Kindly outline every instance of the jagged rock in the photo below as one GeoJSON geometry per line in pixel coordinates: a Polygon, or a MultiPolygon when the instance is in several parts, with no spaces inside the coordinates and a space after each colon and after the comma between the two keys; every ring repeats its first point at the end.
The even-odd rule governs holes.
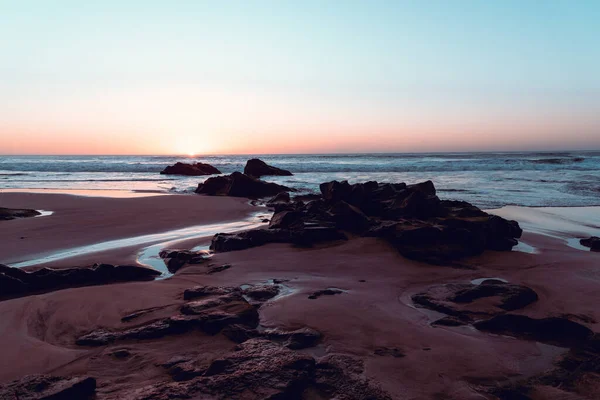
{"type": "Polygon", "coordinates": [[[591,251],[600,251],[600,238],[595,236],[586,239],[582,239],[581,238],[580,243],[582,246],[589,247],[591,251]]]}
{"type": "Polygon", "coordinates": [[[61,269],[42,268],[32,272],[26,272],[17,268],[0,265],[0,298],[7,298],[25,296],[30,294],[74,287],[97,285],[115,282],[146,280],[151,280],[160,275],[159,271],[145,267],[124,265],[120,266],[115,266],[108,264],[99,264],[89,268],[78,267],[61,269]]]}
{"type": "Polygon", "coordinates": [[[248,160],[244,169],[244,174],[254,177],[259,178],[262,176],[266,176],[270,175],[275,176],[292,176],[293,174],[289,171],[274,167],[267,164],[263,161],[259,159],[252,159],[248,160]]]}
{"type": "Polygon", "coordinates": [[[221,171],[209,164],[203,163],[186,164],[186,163],[177,162],[177,163],[171,166],[167,166],[160,174],[173,175],[197,176],[217,174],[221,174],[221,171]]]}
{"type": "Polygon", "coordinates": [[[317,299],[317,298],[325,295],[329,296],[343,293],[343,291],[338,289],[328,288],[329,289],[320,290],[315,292],[308,296],[309,299],[317,299]]]}
{"type": "Polygon", "coordinates": [[[290,196],[289,192],[282,192],[280,193],[279,193],[274,197],[267,201],[266,206],[271,207],[282,204],[286,204],[290,203],[290,196]]]}
{"type": "Polygon", "coordinates": [[[38,211],[30,209],[13,209],[0,207],[0,221],[5,220],[10,220],[20,218],[26,218],[33,217],[41,215],[38,211]]]}
{"type": "Polygon", "coordinates": [[[244,325],[238,324],[233,324],[224,328],[221,333],[226,337],[232,341],[237,343],[241,343],[253,338],[261,337],[262,333],[257,330],[244,325]]]}
{"type": "Polygon", "coordinates": [[[255,328],[258,323],[258,312],[251,305],[241,297],[232,297],[228,302],[221,298],[211,303],[209,298],[205,304],[191,303],[182,306],[183,315],[178,315],[156,321],[137,327],[119,331],[111,331],[103,329],[99,329],[82,336],[76,340],[76,345],[87,346],[100,346],[109,344],[116,341],[153,339],[171,335],[179,334],[198,329],[210,334],[216,334],[227,325],[236,324],[245,324],[255,328]]]}
{"type": "Polygon", "coordinates": [[[300,212],[294,211],[282,211],[280,212],[276,212],[271,219],[269,226],[270,229],[289,229],[295,224],[301,223],[304,214],[300,212]]]}
{"type": "Polygon", "coordinates": [[[238,292],[241,290],[236,287],[226,287],[204,286],[198,286],[185,290],[183,296],[184,300],[189,300],[211,296],[219,296],[229,294],[234,292],[238,292]]]}
{"type": "Polygon", "coordinates": [[[95,398],[96,384],[96,379],[89,377],[67,377],[44,375],[29,375],[19,380],[0,386],[0,399],[37,400],[47,399],[50,400],[64,400],[79,399],[83,400],[95,398]]]}
{"type": "Polygon", "coordinates": [[[265,301],[274,297],[279,294],[280,290],[278,285],[260,285],[258,286],[252,286],[244,290],[243,294],[255,300],[260,301],[265,301]]]}
{"type": "Polygon", "coordinates": [[[593,332],[588,328],[582,325],[566,319],[554,317],[548,318],[536,319],[521,315],[509,314],[498,315],[490,319],[474,323],[475,328],[482,331],[511,336],[523,339],[536,341],[563,347],[575,347],[588,340],[593,336],[593,332]]]}
{"type": "Polygon", "coordinates": [[[291,349],[301,349],[315,346],[320,341],[322,336],[321,333],[311,328],[307,327],[291,331],[286,331],[278,328],[276,329],[267,329],[263,334],[263,336],[271,340],[283,342],[285,346],[291,349]]]}
{"type": "Polygon", "coordinates": [[[227,176],[212,177],[208,179],[203,183],[199,184],[196,193],[214,196],[230,196],[234,197],[261,198],[270,196],[274,196],[279,193],[285,191],[295,191],[285,186],[270,182],[266,182],[239,172],[235,172],[227,176]]]}

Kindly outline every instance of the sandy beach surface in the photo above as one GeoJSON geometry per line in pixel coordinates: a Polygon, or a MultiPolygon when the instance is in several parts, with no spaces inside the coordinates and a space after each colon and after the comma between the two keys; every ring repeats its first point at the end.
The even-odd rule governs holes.
{"type": "MultiPolygon", "coordinates": [[[[563,347],[482,332],[470,326],[432,326],[432,322],[444,315],[414,305],[411,296],[436,286],[451,283],[467,284],[480,278],[497,278],[535,290],[539,300],[513,313],[538,318],[566,316],[594,331],[599,331],[598,288],[600,281],[600,254],[571,246],[569,240],[598,232],[598,208],[540,210],[510,207],[492,212],[520,221],[526,231],[522,238],[524,251],[500,252],[488,251],[465,262],[467,269],[436,266],[408,260],[379,238],[357,238],[311,248],[297,248],[287,244],[271,244],[241,251],[214,254],[210,263],[232,267],[214,274],[206,274],[206,265],[188,266],[167,279],[68,289],[0,302],[0,353],[3,361],[0,370],[0,384],[31,374],[85,375],[97,378],[99,399],[160,398],[142,395],[143,388],[172,384],[173,379],[162,365],[175,356],[193,356],[197,364],[208,363],[235,349],[236,344],[221,334],[211,335],[197,331],[147,340],[130,340],[97,347],[76,346],[76,339],[97,329],[120,330],[171,316],[184,304],[183,291],[197,285],[233,287],[267,284],[274,279],[281,281],[285,293],[267,301],[258,309],[261,329],[276,328],[287,330],[309,327],[323,334],[318,346],[300,350],[316,358],[341,354],[361,362],[360,378],[396,399],[494,399],[483,388],[522,380],[551,370],[554,361],[569,350],[563,347]],[[309,300],[310,293],[329,288],[340,289],[341,293],[309,300]],[[120,318],[139,310],[150,310],[134,320],[125,323],[120,318]],[[115,357],[116,350],[126,350],[128,357],[115,357]]],[[[0,262],[8,265],[46,256],[62,250],[106,241],[178,229],[193,225],[224,223],[245,218],[258,210],[243,199],[181,195],[122,198],[87,197],[59,194],[3,193],[2,206],[54,211],[52,215],[0,223],[0,262]]],[[[550,385],[537,385],[529,395],[534,399],[563,399],[600,398],[600,380],[592,373],[584,385],[569,391],[550,385]]],[[[67,267],[93,262],[119,263],[134,262],[141,246],[133,246],[63,259],[52,265],[67,267]]],[[[206,242],[207,238],[194,238],[178,244],[187,249],[206,242]]]]}

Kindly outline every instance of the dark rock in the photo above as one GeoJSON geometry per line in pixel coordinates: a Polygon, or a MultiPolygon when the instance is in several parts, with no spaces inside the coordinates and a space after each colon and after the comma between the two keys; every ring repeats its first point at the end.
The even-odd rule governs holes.
{"type": "Polygon", "coordinates": [[[102,264],[87,268],[81,268],[77,267],[61,269],[42,268],[32,272],[26,272],[17,268],[0,265],[0,297],[5,298],[24,296],[31,294],[74,287],[87,286],[128,281],[151,280],[160,275],[159,271],[139,266],[115,266],[107,264],[102,264]]]}
{"type": "Polygon", "coordinates": [[[329,295],[334,295],[343,293],[343,291],[338,289],[328,288],[329,289],[320,290],[315,292],[308,296],[309,299],[316,299],[319,297],[326,295],[331,296],[329,295]]]}
{"type": "Polygon", "coordinates": [[[270,221],[269,228],[272,229],[289,229],[293,226],[299,223],[302,223],[303,213],[295,211],[282,211],[274,214],[270,221]]]}
{"type": "Polygon", "coordinates": [[[118,359],[122,359],[127,358],[132,354],[126,349],[119,349],[110,353],[110,355],[118,359]]]}
{"type": "Polygon", "coordinates": [[[20,218],[26,218],[33,217],[41,215],[38,211],[30,209],[12,209],[0,207],[0,221],[5,220],[10,220],[20,218]]]}
{"type": "Polygon", "coordinates": [[[255,329],[249,327],[245,325],[237,324],[233,324],[225,327],[221,332],[224,336],[236,343],[242,343],[250,339],[255,338],[262,336],[262,334],[255,329]]]}
{"type": "Polygon", "coordinates": [[[207,272],[205,273],[209,274],[212,274],[224,271],[232,267],[231,266],[230,264],[222,264],[224,265],[216,266],[209,266],[207,272]]]}
{"type": "Polygon", "coordinates": [[[260,301],[265,301],[274,297],[279,294],[280,290],[278,285],[260,285],[258,286],[253,286],[243,291],[243,294],[255,300],[260,301]]]}
{"type": "Polygon", "coordinates": [[[211,242],[210,249],[216,252],[221,252],[241,250],[262,245],[269,243],[287,243],[291,242],[291,235],[289,231],[287,231],[276,229],[257,229],[236,233],[229,234],[227,233],[219,233],[214,236],[211,242]]]}
{"type": "Polygon", "coordinates": [[[332,205],[329,211],[333,216],[332,220],[335,222],[337,228],[344,230],[348,230],[358,232],[362,232],[366,230],[371,223],[370,219],[358,208],[343,201],[338,201],[332,205]]]}
{"type": "Polygon", "coordinates": [[[297,330],[287,331],[280,329],[267,329],[263,334],[263,336],[271,340],[284,342],[285,346],[291,349],[300,349],[312,347],[316,345],[320,341],[322,337],[321,333],[313,329],[305,327],[297,330]]]}
{"type": "Polygon", "coordinates": [[[189,164],[178,162],[172,166],[167,166],[160,174],[173,175],[197,176],[217,174],[221,174],[221,171],[214,167],[208,164],[204,163],[199,163],[189,164]]]}
{"type": "Polygon", "coordinates": [[[259,159],[251,159],[248,160],[244,169],[244,174],[254,177],[259,178],[262,176],[272,175],[279,176],[292,176],[293,174],[289,171],[274,167],[267,164],[263,161],[259,159]]]}
{"type": "Polygon", "coordinates": [[[487,320],[476,322],[474,325],[478,330],[515,337],[527,340],[531,340],[563,347],[574,347],[579,345],[592,337],[593,333],[590,329],[582,325],[569,320],[555,317],[539,319],[536,319],[521,315],[507,314],[499,315],[487,320]]]}
{"type": "Polygon", "coordinates": [[[228,176],[222,176],[209,178],[203,183],[199,184],[196,193],[214,196],[228,196],[237,197],[258,198],[274,196],[283,191],[292,191],[294,190],[285,186],[263,181],[239,172],[235,172],[228,176]]]}
{"type": "Polygon", "coordinates": [[[185,290],[183,296],[184,300],[189,300],[211,296],[219,296],[237,292],[241,290],[236,287],[226,287],[204,286],[197,286],[192,288],[185,290]]]}
{"type": "Polygon", "coordinates": [[[280,204],[286,204],[290,203],[290,194],[287,192],[283,192],[279,193],[274,197],[267,201],[266,205],[269,207],[273,207],[280,204]]]}
{"type": "Polygon", "coordinates": [[[96,384],[96,379],[89,377],[67,377],[44,375],[29,375],[19,380],[0,386],[0,399],[37,400],[47,399],[50,400],[64,400],[79,399],[83,400],[95,398],[96,384]]]}
{"type": "Polygon", "coordinates": [[[501,300],[497,306],[507,311],[511,311],[523,308],[528,305],[538,300],[537,294],[530,288],[524,286],[502,283],[493,283],[488,280],[474,287],[468,287],[457,292],[450,300],[459,303],[469,303],[481,298],[488,297],[499,296],[501,300]]]}
{"type": "Polygon", "coordinates": [[[586,239],[582,239],[581,238],[580,243],[582,246],[589,247],[591,251],[600,251],[600,238],[595,236],[586,239]]]}

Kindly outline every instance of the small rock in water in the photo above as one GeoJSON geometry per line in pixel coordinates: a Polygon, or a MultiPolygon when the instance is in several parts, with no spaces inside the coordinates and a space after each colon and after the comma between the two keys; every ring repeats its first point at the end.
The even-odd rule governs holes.
{"type": "Polygon", "coordinates": [[[580,243],[582,246],[589,247],[591,251],[600,251],[600,237],[593,236],[591,237],[586,239],[582,239],[581,238],[580,243]]]}
{"type": "Polygon", "coordinates": [[[315,292],[309,296],[307,297],[310,299],[316,299],[319,297],[326,295],[334,295],[343,293],[343,291],[342,290],[329,288],[329,289],[320,290],[315,292]]]}

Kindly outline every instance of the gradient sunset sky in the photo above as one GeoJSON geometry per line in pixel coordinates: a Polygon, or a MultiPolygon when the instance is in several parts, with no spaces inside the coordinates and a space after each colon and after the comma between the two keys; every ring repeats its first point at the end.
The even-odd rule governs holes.
{"type": "Polygon", "coordinates": [[[506,1],[366,1],[160,1],[0,0],[0,154],[146,154],[392,152],[499,150],[600,149],[600,1],[506,1]]]}

